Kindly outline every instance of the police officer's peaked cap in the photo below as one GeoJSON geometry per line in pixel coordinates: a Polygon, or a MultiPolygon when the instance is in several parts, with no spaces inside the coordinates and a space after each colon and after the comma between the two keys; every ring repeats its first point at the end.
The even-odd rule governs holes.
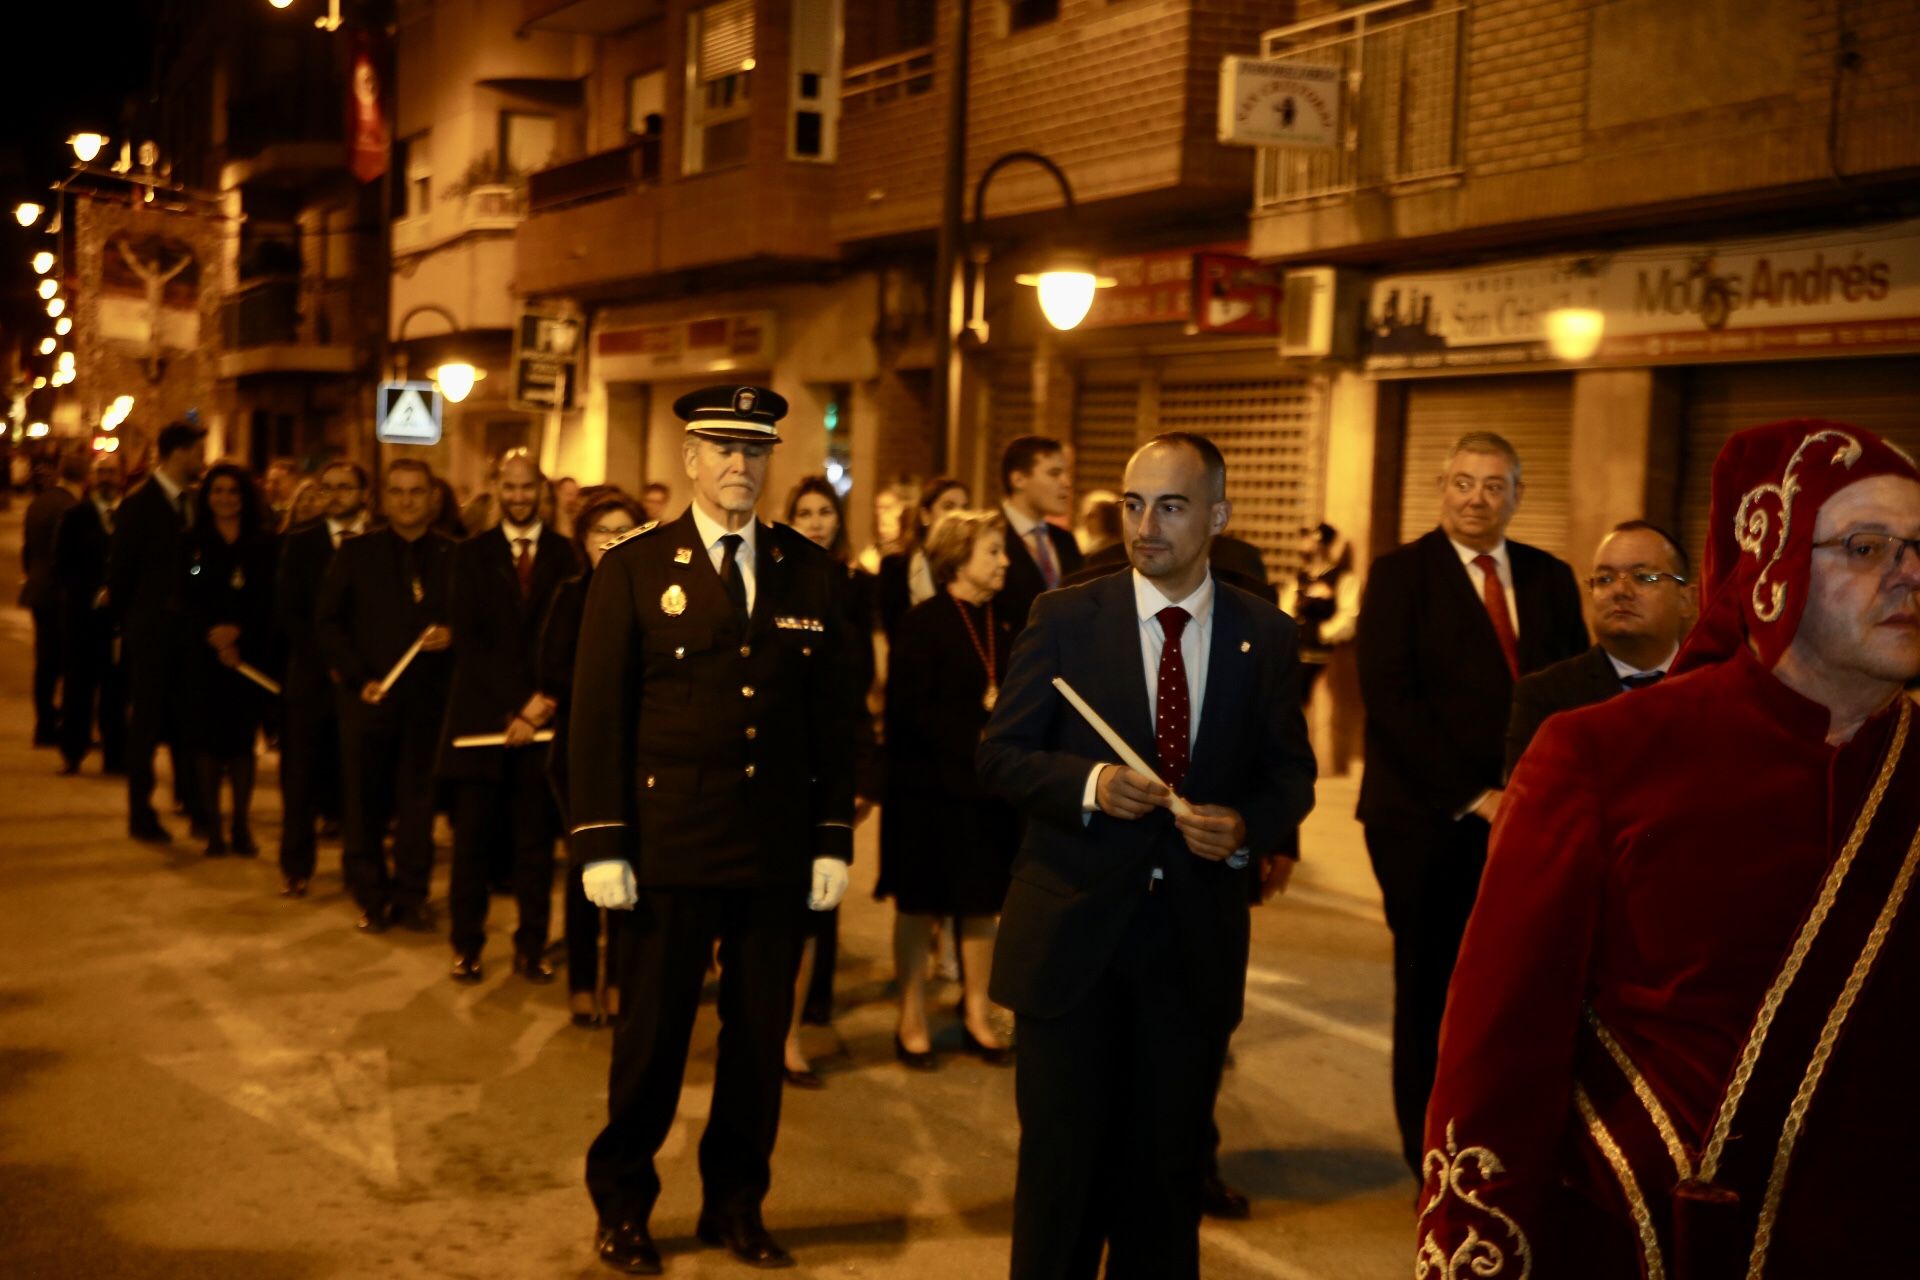
{"type": "Polygon", "coordinates": [[[780,438],[777,424],[787,413],[788,405],[784,397],[767,388],[756,386],[718,385],[705,388],[680,397],[674,404],[674,412],[686,425],[686,434],[721,440],[779,443],[780,438]]]}

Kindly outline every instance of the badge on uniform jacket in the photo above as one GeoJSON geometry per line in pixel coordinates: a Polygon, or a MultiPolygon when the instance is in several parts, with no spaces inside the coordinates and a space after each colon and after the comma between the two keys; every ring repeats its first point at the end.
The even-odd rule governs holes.
{"type": "Polygon", "coordinates": [[[664,613],[670,617],[678,617],[685,612],[687,605],[687,598],[682,586],[675,584],[668,587],[660,599],[660,605],[664,613]]]}
{"type": "Polygon", "coordinates": [[[786,630],[798,630],[816,632],[824,632],[824,625],[819,619],[798,617],[775,617],[776,628],[786,630]]]}
{"type": "Polygon", "coordinates": [[[677,565],[687,565],[691,563],[692,557],[692,549],[688,548],[679,548],[675,550],[674,561],[677,565]]]}

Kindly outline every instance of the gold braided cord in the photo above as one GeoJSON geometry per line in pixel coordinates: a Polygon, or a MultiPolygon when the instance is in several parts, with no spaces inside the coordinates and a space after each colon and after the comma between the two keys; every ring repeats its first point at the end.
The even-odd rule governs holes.
{"type": "Polygon", "coordinates": [[[1794,1097],[1771,1168],[1747,1274],[1748,1280],[1760,1280],[1784,1189],[1788,1167],[1816,1091],[1842,1031],[1909,891],[1920,856],[1920,834],[1916,834],[1888,897],[1834,1007],[1830,1010],[1814,1053],[1794,1097]]]}
{"type": "Polygon", "coordinates": [[[1666,1109],[1642,1074],[1610,1031],[1590,1007],[1585,1012],[1588,1023],[1602,1045],[1629,1083],[1654,1124],[1673,1160],[1679,1178],[1683,1181],[1694,1177],[1693,1162],[1666,1109]]]}
{"type": "Polygon", "coordinates": [[[1646,1280],[1665,1280],[1662,1252],[1647,1203],[1630,1164],[1601,1119],[1584,1086],[1575,1086],[1576,1106],[1594,1142],[1618,1179],[1628,1204],[1638,1237],[1646,1280]]]}
{"type": "Polygon", "coordinates": [[[1713,1182],[1739,1106],[1776,1017],[1835,901],[1891,782],[1907,740],[1913,704],[1903,699],[1895,732],[1882,767],[1846,843],[1825,876],[1813,910],[1797,934],[1787,958],[1760,1007],[1716,1117],[1700,1164],[1699,1177],[1704,1181],[1713,1182]]]}

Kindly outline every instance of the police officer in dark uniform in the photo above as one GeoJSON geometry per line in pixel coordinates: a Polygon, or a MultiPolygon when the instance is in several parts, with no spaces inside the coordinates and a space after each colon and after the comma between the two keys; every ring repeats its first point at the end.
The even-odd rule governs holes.
{"type": "Polygon", "coordinates": [[[728,386],[692,393],[674,405],[687,428],[682,455],[695,500],[678,521],[645,527],[610,547],[592,579],[578,646],[570,746],[571,859],[588,898],[601,907],[630,910],[619,959],[622,1012],[615,1032],[607,1124],[587,1154],[587,1182],[598,1213],[597,1254],[605,1264],[631,1274],[658,1274],[662,1266],[647,1225],[661,1187],[653,1160],[674,1119],[701,988],[716,938],[719,942],[721,1031],[710,1118],[698,1152],[704,1195],[697,1236],[756,1266],[793,1265],[760,1220],[782,1101],[783,1055],[806,910],[832,910],[845,893],[852,848],[854,668],[840,597],[845,573],[828,554],[791,528],[754,519],[786,401],[766,388],[728,386]]]}

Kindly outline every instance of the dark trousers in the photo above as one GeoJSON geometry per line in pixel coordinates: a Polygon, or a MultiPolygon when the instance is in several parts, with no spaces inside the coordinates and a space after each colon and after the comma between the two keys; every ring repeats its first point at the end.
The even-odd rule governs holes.
{"type": "Polygon", "coordinates": [[[1103,1244],[1108,1250],[1108,1280],[1197,1280],[1201,1182],[1206,1162],[1213,1094],[1230,1029],[1203,1011],[1185,977],[1167,893],[1142,889],[1135,913],[1108,969],[1074,1010],[1058,1018],[1017,1017],[1016,1098],[1021,1130],[1015,1195],[1011,1274],[1014,1280],[1086,1280],[1097,1275],[1103,1244]]]}
{"type": "Polygon", "coordinates": [[[689,1042],[714,941],[720,940],[719,1041],[711,1108],[698,1155],[706,1211],[725,1216],[758,1208],[768,1190],[783,1091],[784,1044],[789,1024],[806,891],[799,886],[776,890],[688,888],[644,889],[632,914],[622,921],[619,972],[621,1008],[615,1031],[609,1086],[609,1121],[587,1153],[587,1184],[602,1224],[647,1221],[662,1186],[653,1159],[671,1129],[682,1087],[689,1042]]]}
{"type": "Polygon", "coordinates": [[[537,956],[544,950],[550,933],[556,818],[546,775],[547,753],[543,747],[503,749],[503,776],[485,780],[460,779],[454,785],[454,847],[449,899],[452,920],[451,939],[455,951],[475,955],[484,948],[492,871],[491,851],[498,839],[508,838],[512,852],[512,883],[518,907],[518,925],[512,938],[516,953],[537,956]]]}
{"type": "Polygon", "coordinates": [[[35,716],[32,742],[37,746],[55,745],[59,740],[60,709],[56,697],[62,670],[63,633],[61,612],[54,604],[42,604],[31,609],[34,643],[34,663],[32,675],[32,693],[35,716]]]}
{"type": "Polygon", "coordinates": [[[280,849],[280,868],[287,879],[311,880],[316,868],[316,819],[340,816],[341,753],[338,718],[334,697],[330,687],[296,689],[290,676],[279,741],[283,821],[280,849]]]}
{"type": "Polygon", "coordinates": [[[342,861],[347,886],[362,909],[371,912],[420,906],[428,898],[434,857],[432,834],[434,807],[433,766],[438,745],[441,708],[429,699],[403,699],[373,707],[342,691],[338,696],[346,806],[342,861]],[[386,852],[386,833],[391,824],[393,831],[391,872],[386,852]]]}
{"type": "Polygon", "coordinates": [[[1456,822],[1370,822],[1364,829],[1370,859],[1382,890],[1386,917],[1393,937],[1395,982],[1392,1075],[1395,1109],[1406,1162],[1416,1178],[1421,1176],[1426,1110],[1436,1075],[1439,1037],[1449,984],[1485,863],[1489,828],[1483,820],[1470,815],[1456,822]]]}
{"type": "Polygon", "coordinates": [[[69,618],[63,665],[60,720],[60,748],[63,759],[76,768],[92,747],[96,722],[105,772],[115,772],[125,768],[127,716],[124,669],[113,659],[112,627],[105,614],[93,613],[83,619],[69,618]]]}
{"type": "Polygon", "coordinates": [[[173,789],[176,800],[189,810],[195,822],[204,825],[205,817],[201,812],[201,792],[193,776],[192,753],[181,746],[183,729],[189,716],[195,715],[187,682],[182,678],[184,663],[175,661],[172,648],[161,640],[128,640],[125,646],[129,704],[126,751],[130,822],[138,824],[157,820],[152,802],[155,779],[152,756],[161,743],[167,743],[173,768],[173,789]]]}
{"type": "MultiPolygon", "coordinates": [[[[585,895],[580,874],[577,870],[569,870],[564,874],[563,915],[568,989],[571,993],[592,992],[597,984],[602,913],[585,895]]],[[[617,970],[620,928],[628,913],[609,910],[606,915],[606,944],[608,957],[608,985],[617,988],[619,977],[617,970]]]]}

